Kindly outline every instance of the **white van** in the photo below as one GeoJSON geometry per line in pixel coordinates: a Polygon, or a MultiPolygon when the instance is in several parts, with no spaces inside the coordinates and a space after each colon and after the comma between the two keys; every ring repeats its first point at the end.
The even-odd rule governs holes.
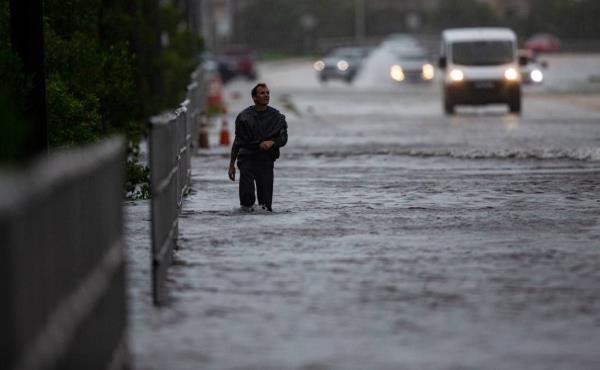
{"type": "Polygon", "coordinates": [[[477,105],[499,103],[507,103],[511,113],[521,113],[521,75],[519,69],[519,62],[525,63],[518,58],[516,34],[512,30],[505,28],[458,28],[444,30],[442,35],[439,65],[442,72],[442,85],[445,113],[450,114],[454,113],[455,105],[477,105]]]}

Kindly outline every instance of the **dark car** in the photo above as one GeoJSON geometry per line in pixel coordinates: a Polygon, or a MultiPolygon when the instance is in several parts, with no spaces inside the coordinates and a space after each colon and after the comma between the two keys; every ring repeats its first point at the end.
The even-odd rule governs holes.
{"type": "Polygon", "coordinates": [[[330,79],[340,79],[350,83],[357,75],[361,68],[363,60],[368,54],[370,49],[362,47],[342,47],[334,49],[323,58],[317,61],[313,64],[313,68],[317,71],[320,81],[325,82],[330,79]]]}
{"type": "Polygon", "coordinates": [[[226,82],[235,77],[240,76],[245,77],[251,80],[255,80],[257,76],[255,68],[255,58],[252,52],[247,48],[239,46],[230,46],[232,47],[225,48],[222,53],[218,54],[215,58],[217,62],[219,72],[223,81],[226,82]]]}
{"type": "Polygon", "coordinates": [[[527,39],[524,45],[526,49],[531,50],[535,52],[555,52],[559,50],[561,45],[560,40],[555,36],[551,34],[547,33],[539,33],[533,35],[527,39]]]}
{"type": "Polygon", "coordinates": [[[426,51],[420,48],[410,47],[410,48],[395,49],[396,61],[390,68],[390,77],[397,82],[402,82],[406,81],[415,83],[416,82],[429,82],[433,80],[435,75],[435,69],[430,57],[426,51]]]}

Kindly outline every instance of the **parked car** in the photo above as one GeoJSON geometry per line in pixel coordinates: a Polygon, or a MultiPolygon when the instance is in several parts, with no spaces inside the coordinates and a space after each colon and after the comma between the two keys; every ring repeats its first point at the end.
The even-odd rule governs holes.
{"type": "Polygon", "coordinates": [[[248,48],[241,46],[231,46],[226,48],[219,54],[217,54],[215,58],[217,62],[219,72],[223,81],[226,82],[235,77],[240,76],[245,77],[248,79],[252,80],[256,79],[255,60],[255,56],[248,48]]]}
{"type": "Polygon", "coordinates": [[[421,82],[429,82],[433,80],[435,75],[435,69],[428,54],[424,49],[418,48],[407,48],[403,49],[397,49],[395,54],[398,60],[390,68],[390,76],[394,81],[401,82],[407,81],[412,83],[421,82]]]}
{"type": "Polygon", "coordinates": [[[559,50],[561,45],[560,40],[554,35],[547,33],[539,33],[533,35],[525,41],[524,47],[535,52],[555,52],[559,50]]]}
{"type": "Polygon", "coordinates": [[[322,82],[332,79],[341,79],[349,83],[352,82],[360,70],[364,59],[368,54],[370,50],[369,48],[359,47],[340,47],[333,50],[324,57],[313,64],[313,68],[317,71],[319,80],[322,82]]]}
{"type": "Polygon", "coordinates": [[[519,55],[521,67],[521,72],[522,82],[525,84],[538,84],[543,82],[544,78],[544,69],[546,69],[548,65],[546,61],[540,61],[538,58],[537,53],[527,49],[519,49],[519,55]]]}

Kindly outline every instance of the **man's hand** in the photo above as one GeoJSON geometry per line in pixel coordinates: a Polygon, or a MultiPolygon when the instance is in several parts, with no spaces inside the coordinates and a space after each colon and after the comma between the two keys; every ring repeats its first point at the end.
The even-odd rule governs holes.
{"type": "Polygon", "coordinates": [[[274,145],[274,141],[270,140],[267,140],[260,143],[259,146],[261,150],[268,150],[274,145]]]}
{"type": "Polygon", "coordinates": [[[235,181],[235,177],[236,171],[234,163],[229,165],[228,174],[229,178],[231,181],[235,181]]]}

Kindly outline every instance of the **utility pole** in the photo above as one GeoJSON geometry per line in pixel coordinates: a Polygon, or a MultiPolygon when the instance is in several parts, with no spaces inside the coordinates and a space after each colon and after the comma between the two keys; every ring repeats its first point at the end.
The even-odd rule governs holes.
{"type": "Polygon", "coordinates": [[[363,43],[365,38],[366,21],[366,17],[365,0],[354,0],[355,10],[355,43],[359,44],[363,43]]]}
{"type": "Polygon", "coordinates": [[[10,20],[12,49],[21,59],[25,74],[31,78],[32,85],[26,96],[27,107],[24,115],[29,127],[25,151],[27,157],[33,157],[40,154],[48,154],[48,135],[47,122],[44,50],[43,17],[43,0],[10,0],[10,20]]]}
{"type": "Polygon", "coordinates": [[[215,31],[214,8],[213,0],[202,0],[201,5],[201,25],[202,35],[205,41],[205,47],[213,52],[216,51],[215,31]]]}

